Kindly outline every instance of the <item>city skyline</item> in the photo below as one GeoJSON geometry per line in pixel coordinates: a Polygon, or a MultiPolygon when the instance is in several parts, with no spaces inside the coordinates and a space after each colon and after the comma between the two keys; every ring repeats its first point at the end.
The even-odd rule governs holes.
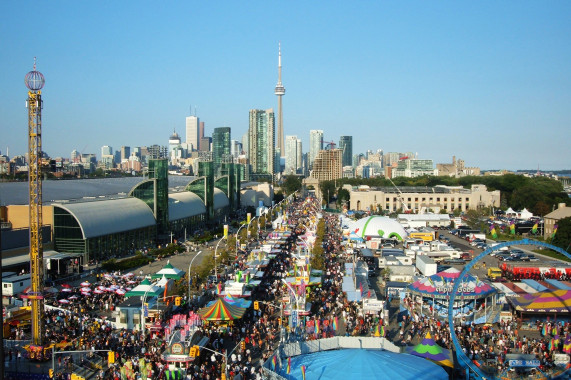
{"type": "Polygon", "coordinates": [[[10,59],[1,60],[0,97],[0,150],[4,155],[8,146],[11,156],[27,153],[24,76],[37,56],[37,69],[45,75],[43,122],[43,150],[54,156],[68,157],[72,149],[82,153],[98,153],[102,147],[165,145],[174,128],[183,138],[189,104],[197,108],[196,115],[206,122],[206,135],[211,135],[214,128],[229,126],[235,136],[242,136],[248,129],[248,110],[277,108],[275,89],[275,46],[280,42],[288,63],[283,67],[288,86],[288,102],[283,115],[284,135],[297,135],[308,148],[310,129],[324,130],[324,141],[339,141],[340,136],[352,135],[353,153],[382,149],[386,152],[417,151],[420,158],[447,163],[454,154],[483,169],[568,169],[571,156],[566,143],[571,116],[570,26],[566,17],[571,11],[570,2],[532,3],[484,3],[474,4],[409,2],[396,4],[335,3],[325,9],[322,4],[264,4],[246,11],[236,3],[220,8],[213,4],[180,4],[165,6],[127,1],[113,6],[113,12],[98,3],[70,4],[59,2],[36,5],[36,11],[44,16],[35,20],[33,28],[19,22],[30,12],[24,3],[4,3],[0,31],[4,37],[3,54],[10,59]],[[275,28],[274,20],[279,15],[283,27],[275,28]],[[195,22],[188,24],[188,13],[195,14],[195,22]],[[341,20],[352,28],[338,28],[341,20]]]}

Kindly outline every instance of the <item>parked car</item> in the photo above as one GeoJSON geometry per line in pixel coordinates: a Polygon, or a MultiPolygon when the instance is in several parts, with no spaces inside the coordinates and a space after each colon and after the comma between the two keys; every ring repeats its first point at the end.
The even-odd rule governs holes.
{"type": "Polygon", "coordinates": [[[531,254],[529,254],[528,256],[527,254],[528,261],[539,261],[539,260],[535,255],[531,254]]]}
{"type": "Polygon", "coordinates": [[[470,254],[471,253],[465,252],[464,251],[461,255],[461,259],[464,260],[471,260],[472,258],[470,254]]]}
{"type": "Polygon", "coordinates": [[[488,245],[487,244],[482,242],[483,243],[479,243],[475,245],[475,247],[480,249],[484,250],[488,249],[488,245]]]}

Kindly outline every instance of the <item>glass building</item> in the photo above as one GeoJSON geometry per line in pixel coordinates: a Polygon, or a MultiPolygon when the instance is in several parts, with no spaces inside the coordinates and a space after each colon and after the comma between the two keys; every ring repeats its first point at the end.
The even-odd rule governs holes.
{"type": "Polygon", "coordinates": [[[251,178],[267,177],[272,178],[275,170],[275,117],[272,109],[266,110],[250,110],[249,116],[248,145],[249,143],[248,152],[249,160],[251,167],[251,178]]]}
{"type": "Polygon", "coordinates": [[[219,128],[215,128],[212,137],[212,155],[214,166],[214,174],[218,174],[222,163],[231,160],[231,127],[221,127],[219,128]]]}
{"type": "Polygon", "coordinates": [[[339,145],[339,149],[343,150],[342,151],[342,166],[351,166],[352,164],[352,136],[340,136],[339,145]]]}
{"type": "Polygon", "coordinates": [[[319,151],[323,149],[323,130],[310,130],[309,151],[309,166],[311,170],[313,167],[313,163],[319,151]]]}

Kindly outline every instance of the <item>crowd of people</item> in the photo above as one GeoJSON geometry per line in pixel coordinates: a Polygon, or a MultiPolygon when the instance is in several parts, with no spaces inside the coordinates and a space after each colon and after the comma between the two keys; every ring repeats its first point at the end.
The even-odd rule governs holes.
{"type": "MultiPolygon", "coordinates": [[[[63,305],[58,301],[59,296],[48,302],[53,307],[45,313],[44,339],[49,342],[68,342],[68,349],[91,351],[88,356],[57,355],[55,378],[63,379],[72,365],[89,366],[97,370],[99,380],[178,379],[220,379],[225,375],[230,379],[262,379],[262,365],[274,354],[279,343],[294,340],[313,340],[337,335],[356,336],[385,336],[397,344],[411,345],[420,340],[429,332],[438,345],[453,350],[449,323],[427,315],[419,315],[412,311],[397,320],[395,312],[388,321],[380,312],[371,314],[364,313],[362,302],[350,301],[342,288],[346,263],[354,259],[344,253],[343,238],[338,215],[322,213],[325,232],[322,237],[323,261],[321,280],[318,284],[304,284],[293,289],[283,281],[292,275],[303,239],[298,238],[315,231],[317,221],[311,218],[318,212],[317,199],[297,199],[289,204],[283,214],[291,234],[275,245],[274,254],[263,269],[259,285],[252,290],[250,299],[260,304],[256,311],[253,307],[248,308],[241,318],[225,324],[204,321],[193,326],[192,332],[208,338],[208,342],[199,356],[182,371],[170,369],[164,355],[174,334],[180,326],[171,331],[165,328],[168,320],[178,314],[195,315],[205,304],[219,297],[216,285],[206,283],[200,289],[200,296],[185,300],[181,306],[170,309],[155,323],[158,327],[145,334],[140,331],[114,328],[112,323],[101,318],[100,312],[111,310],[123,300],[123,293],[108,290],[126,289],[140,282],[142,277],[113,274],[101,275],[90,288],[103,290],[86,294],[78,287],[69,287],[65,297],[75,297],[75,302],[63,305]],[[283,299],[301,297],[312,305],[309,314],[302,322],[292,328],[283,312],[283,299]],[[98,367],[96,358],[100,350],[114,352],[114,363],[98,367]]],[[[480,365],[485,365],[492,359],[499,374],[507,369],[506,355],[510,353],[534,354],[541,362],[541,369],[547,371],[552,367],[555,353],[571,352],[570,324],[558,322],[538,322],[533,330],[541,332],[542,336],[531,338],[520,330],[521,323],[514,317],[511,322],[503,322],[496,326],[464,324],[454,328],[466,355],[480,365]]],[[[235,280],[237,271],[247,270],[250,247],[237,255],[230,271],[219,276],[218,281],[235,280]]],[[[413,302],[408,298],[388,301],[385,306],[390,308],[392,303],[413,302]]],[[[19,330],[15,330],[18,338],[24,338],[19,330]]],[[[260,230],[258,238],[263,239],[264,235],[260,230]]],[[[199,289],[196,279],[192,283],[199,289]]]]}

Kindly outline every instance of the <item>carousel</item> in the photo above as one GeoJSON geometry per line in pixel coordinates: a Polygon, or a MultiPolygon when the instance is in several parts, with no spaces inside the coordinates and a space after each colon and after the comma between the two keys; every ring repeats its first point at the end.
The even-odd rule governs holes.
{"type": "MultiPolygon", "coordinates": [[[[442,319],[446,319],[448,315],[448,302],[456,279],[459,278],[461,272],[457,269],[453,268],[449,269],[421,279],[408,286],[407,291],[412,297],[413,301],[406,306],[412,310],[418,312],[422,315],[430,315],[442,319]]],[[[454,317],[467,321],[472,321],[475,323],[486,323],[488,309],[488,305],[495,305],[496,302],[497,292],[491,285],[478,279],[476,276],[468,275],[463,280],[458,289],[454,304],[454,317]]]]}

